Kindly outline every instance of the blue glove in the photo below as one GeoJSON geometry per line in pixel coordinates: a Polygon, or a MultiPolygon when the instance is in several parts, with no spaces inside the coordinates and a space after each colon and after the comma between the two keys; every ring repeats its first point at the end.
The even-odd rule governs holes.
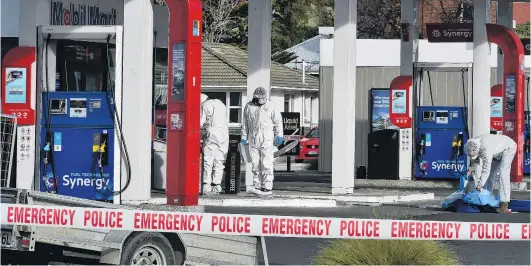
{"type": "Polygon", "coordinates": [[[281,145],[283,142],[283,137],[281,136],[277,136],[276,139],[276,145],[281,145]]]}
{"type": "Polygon", "coordinates": [[[245,145],[247,144],[247,140],[243,139],[242,138],[241,142],[244,146],[245,145]]]}
{"type": "Polygon", "coordinates": [[[46,144],[44,148],[44,151],[50,151],[50,145],[48,144],[46,144]]]}

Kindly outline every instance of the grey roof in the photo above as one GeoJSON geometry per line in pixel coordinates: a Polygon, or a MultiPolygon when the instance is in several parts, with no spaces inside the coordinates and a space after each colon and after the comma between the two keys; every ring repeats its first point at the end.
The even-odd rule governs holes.
{"type": "Polygon", "coordinates": [[[285,64],[285,66],[295,69],[302,69],[302,60],[306,61],[306,71],[313,73],[318,73],[320,65],[319,66],[320,56],[320,39],[328,39],[329,37],[325,35],[317,35],[305,41],[287,49],[283,52],[292,52],[297,58],[288,63],[285,64]]]}
{"type": "MultiPolygon", "coordinates": [[[[246,86],[247,82],[247,52],[232,45],[216,43],[203,43],[202,56],[202,86],[246,86]]],[[[277,63],[271,62],[271,86],[276,87],[290,88],[319,89],[319,79],[310,75],[306,75],[305,84],[302,83],[302,72],[298,70],[289,68],[277,63]]],[[[167,68],[164,64],[157,63],[155,76],[156,84],[167,84],[167,68]]]]}

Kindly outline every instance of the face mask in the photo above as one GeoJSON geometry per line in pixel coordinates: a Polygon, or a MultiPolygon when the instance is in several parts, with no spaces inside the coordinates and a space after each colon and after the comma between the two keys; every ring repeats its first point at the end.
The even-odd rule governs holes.
{"type": "Polygon", "coordinates": [[[262,105],[266,103],[267,99],[265,98],[257,99],[259,98],[253,98],[253,103],[257,105],[262,105]]]}

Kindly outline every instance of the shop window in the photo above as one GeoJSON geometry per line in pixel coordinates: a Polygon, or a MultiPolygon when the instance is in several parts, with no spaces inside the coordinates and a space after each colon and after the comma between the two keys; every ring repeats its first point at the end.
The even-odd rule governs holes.
{"type": "Polygon", "coordinates": [[[211,99],[219,99],[224,103],[227,108],[227,114],[230,124],[240,124],[242,119],[242,92],[202,92],[205,94],[211,99]]]}
{"type": "Polygon", "coordinates": [[[229,123],[241,123],[242,115],[242,93],[240,92],[229,92],[227,97],[229,98],[229,123]]]}
{"type": "Polygon", "coordinates": [[[291,94],[285,94],[284,97],[284,112],[293,112],[294,110],[294,96],[291,94]]]}
{"type": "Polygon", "coordinates": [[[216,99],[221,100],[226,106],[226,92],[202,92],[205,94],[210,98],[208,99],[216,99]]]}

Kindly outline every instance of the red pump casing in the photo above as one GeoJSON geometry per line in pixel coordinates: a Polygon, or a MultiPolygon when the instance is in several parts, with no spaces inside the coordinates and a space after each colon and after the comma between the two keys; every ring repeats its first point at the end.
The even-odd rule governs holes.
{"type": "Polygon", "coordinates": [[[166,2],[169,12],[168,75],[167,136],[167,166],[166,193],[168,205],[191,206],[198,205],[200,176],[200,109],[201,75],[202,37],[202,6],[200,0],[172,0],[166,2]]]}
{"type": "Polygon", "coordinates": [[[489,43],[494,43],[499,46],[503,53],[503,69],[504,73],[503,84],[503,92],[504,96],[503,107],[503,135],[509,136],[516,142],[518,149],[512,163],[511,172],[511,182],[522,182],[523,176],[523,156],[524,138],[523,134],[524,130],[524,96],[525,70],[524,63],[525,53],[523,45],[517,34],[510,29],[501,25],[495,24],[487,24],[487,35],[489,43]],[[507,105],[511,100],[513,106],[507,105]],[[513,100],[509,99],[513,96],[513,100]]]}
{"type": "Polygon", "coordinates": [[[17,125],[35,125],[35,98],[34,96],[36,87],[34,82],[36,73],[32,72],[32,64],[35,64],[36,54],[35,47],[28,47],[20,46],[12,49],[7,52],[2,63],[2,72],[1,109],[1,113],[13,115],[17,116],[17,125]],[[7,86],[9,72],[17,71],[23,71],[25,82],[25,86],[18,88],[8,88],[7,86]],[[10,99],[16,99],[13,101],[10,99]]]}

